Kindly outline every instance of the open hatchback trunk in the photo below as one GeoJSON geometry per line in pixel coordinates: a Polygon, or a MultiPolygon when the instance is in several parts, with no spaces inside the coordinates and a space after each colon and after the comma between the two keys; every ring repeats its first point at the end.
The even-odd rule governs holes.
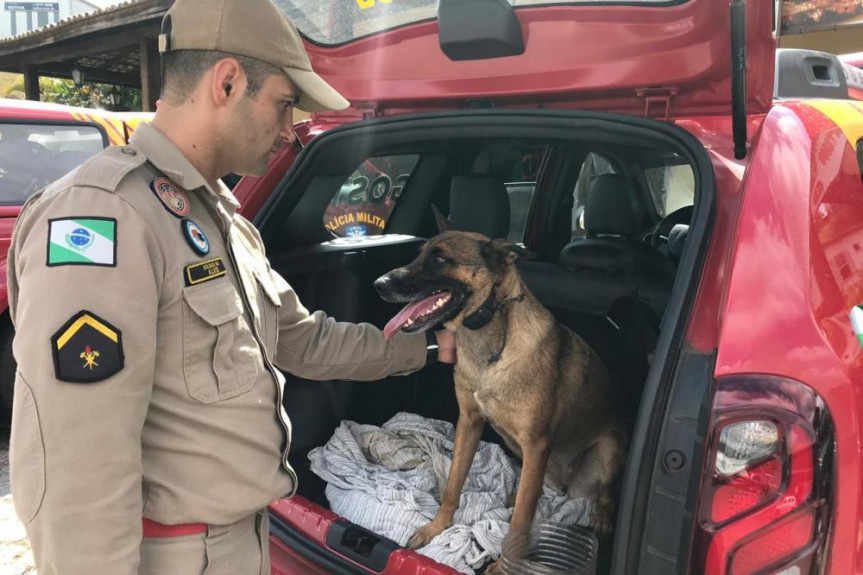
{"type": "MultiPolygon", "coordinates": [[[[587,340],[602,357],[612,373],[615,406],[631,437],[629,462],[617,492],[620,511],[615,538],[601,541],[601,573],[610,573],[612,557],[625,564],[640,528],[646,499],[636,489],[642,461],[651,461],[657,416],[663,412],[662,391],[681,359],[681,342],[709,240],[715,189],[713,171],[702,144],[686,131],[661,122],[593,112],[491,110],[405,116],[354,123],[326,132],[309,143],[257,219],[273,268],[290,281],[306,308],[323,310],[340,321],[368,322],[382,328],[399,308],[380,299],[372,285],[375,278],[414,259],[422,242],[437,233],[435,209],[467,229],[524,243],[538,258],[518,263],[528,288],[566,325],[587,340]],[[592,220],[626,218],[620,236],[592,237],[592,220]],[[617,200],[590,207],[588,198],[611,185],[627,189],[617,200]],[[607,258],[608,246],[622,257],[607,258]],[[498,196],[478,192],[497,188],[498,196]],[[386,220],[381,231],[375,218],[386,220]]],[[[311,471],[308,452],[327,443],[343,420],[378,426],[402,411],[454,423],[458,414],[450,366],[435,364],[406,377],[394,377],[375,383],[303,381],[288,375],[284,405],[294,425],[290,462],[299,475],[298,496],[272,506],[274,573],[318,572],[323,573],[451,573],[446,568],[331,514],[324,481],[311,471]]],[[[483,439],[498,443],[500,439],[488,428],[483,439]]]]}
{"type": "MultiPolygon", "coordinates": [[[[374,115],[475,105],[509,105],[582,108],[663,117],[732,113],[732,20],[729,3],[709,0],[647,0],[584,2],[553,0],[361,0],[338,2],[327,0],[279,0],[280,4],[308,40],[307,48],[314,67],[360,111],[374,115]]],[[[775,42],[773,38],[773,2],[735,1],[742,13],[745,9],[745,53],[737,56],[738,63],[745,61],[747,110],[753,114],[766,112],[772,102],[775,42]]]]}
{"type": "MultiPolygon", "coordinates": [[[[772,104],[774,64],[773,3],[713,0],[602,2],[466,0],[276,0],[303,33],[314,68],[352,103],[346,112],[317,114],[300,129],[306,147],[291,166],[293,151],[277,161],[264,181],[279,185],[255,217],[273,267],[291,283],[306,308],[325,311],[337,320],[385,325],[399,307],[383,302],[372,287],[377,277],[412,260],[425,240],[437,234],[436,212],[465,228],[521,243],[538,256],[517,264],[528,287],[559,321],[586,339],[610,368],[616,408],[630,436],[627,463],[615,493],[618,512],[613,535],[600,543],[599,573],[682,573],[693,561],[692,541],[707,414],[703,407],[711,391],[715,311],[701,311],[701,329],[687,332],[708,252],[725,249],[711,242],[717,189],[737,203],[744,168],[731,157],[745,155],[747,118],[750,131],[772,104]],[[588,200],[613,187],[616,197],[591,210],[588,200]],[[687,446],[675,460],[659,462],[669,443],[687,446]],[[599,235],[591,227],[597,217],[609,222],[616,233],[599,235]]],[[[332,513],[324,481],[310,470],[309,452],[326,444],[343,420],[379,426],[402,411],[454,423],[458,415],[450,366],[434,364],[414,374],[373,383],[303,381],[288,375],[284,406],[295,425],[290,462],[299,475],[298,496],[271,506],[273,573],[453,573],[457,572],[332,513]]],[[[482,440],[501,441],[487,428],[482,440]]]]}

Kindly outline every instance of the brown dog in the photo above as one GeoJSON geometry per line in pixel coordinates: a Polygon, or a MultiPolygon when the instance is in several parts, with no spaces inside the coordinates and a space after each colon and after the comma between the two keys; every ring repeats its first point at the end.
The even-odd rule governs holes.
{"type": "MultiPolygon", "coordinates": [[[[522,459],[523,467],[510,529],[525,529],[531,526],[544,482],[575,497],[587,497],[595,501],[590,523],[601,536],[610,532],[614,506],[610,485],[622,466],[624,454],[623,435],[615,423],[609,406],[607,372],[601,360],[583,339],[562,325],[531,295],[514,264],[518,253],[527,253],[513,243],[467,232],[447,232],[428,241],[414,261],[379,278],[374,284],[385,301],[410,302],[384,329],[388,338],[400,329],[407,332],[423,331],[441,323],[456,334],[458,361],[455,367],[455,388],[460,412],[456,427],[453,462],[437,516],[411,538],[411,548],[422,547],[451,524],[486,419],[502,437],[509,448],[522,459]]],[[[498,571],[498,563],[488,573],[498,571]]]]}

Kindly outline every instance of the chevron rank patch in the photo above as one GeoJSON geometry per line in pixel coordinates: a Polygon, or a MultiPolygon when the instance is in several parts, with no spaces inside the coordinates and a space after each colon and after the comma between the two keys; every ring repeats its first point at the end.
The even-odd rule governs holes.
{"type": "Polygon", "coordinates": [[[227,271],[224,263],[221,257],[212,259],[187,266],[184,269],[185,284],[187,287],[200,284],[226,275],[227,271]]]}
{"type": "Polygon", "coordinates": [[[117,241],[117,221],[111,218],[85,217],[54,219],[49,220],[48,233],[47,266],[83,265],[112,267],[116,265],[117,241]]]}
{"type": "Polygon", "coordinates": [[[75,383],[94,383],[108,378],[122,370],[124,366],[124,358],[121,332],[109,323],[91,312],[83,310],[76,314],[51,337],[52,351],[55,369],[55,376],[58,380],[75,383]]]}

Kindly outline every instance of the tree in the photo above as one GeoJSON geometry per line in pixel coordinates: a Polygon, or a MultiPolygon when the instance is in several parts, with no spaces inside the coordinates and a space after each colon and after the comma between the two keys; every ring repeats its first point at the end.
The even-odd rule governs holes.
{"type": "MultiPolygon", "coordinates": [[[[42,101],[87,108],[98,108],[119,111],[138,111],[142,109],[141,90],[136,88],[130,88],[98,83],[86,83],[80,87],[76,86],[71,80],[45,77],[39,77],[40,95],[42,101]],[[112,94],[116,95],[117,103],[112,105],[112,94]]],[[[0,88],[0,96],[15,99],[24,99],[24,83],[23,76],[19,75],[15,81],[0,88]]]]}

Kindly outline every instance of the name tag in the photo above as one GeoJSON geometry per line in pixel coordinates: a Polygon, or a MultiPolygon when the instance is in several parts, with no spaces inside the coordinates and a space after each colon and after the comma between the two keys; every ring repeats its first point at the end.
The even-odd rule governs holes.
{"type": "Polygon", "coordinates": [[[190,265],[184,268],[184,277],[186,286],[191,286],[200,284],[226,275],[227,271],[224,263],[221,257],[209,260],[190,265]]]}

